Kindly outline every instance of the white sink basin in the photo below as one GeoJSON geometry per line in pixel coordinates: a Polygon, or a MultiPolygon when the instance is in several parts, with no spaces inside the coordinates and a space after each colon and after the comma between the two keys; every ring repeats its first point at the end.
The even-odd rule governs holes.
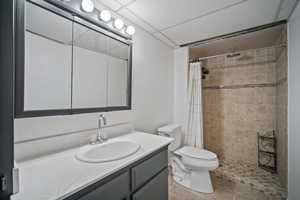
{"type": "Polygon", "coordinates": [[[106,142],[101,144],[93,145],[88,145],[81,148],[79,150],[76,154],[76,158],[81,161],[92,163],[97,163],[113,161],[121,159],[129,156],[135,153],[139,150],[140,146],[140,145],[133,142],[127,141],[114,141],[112,142],[106,142]]]}

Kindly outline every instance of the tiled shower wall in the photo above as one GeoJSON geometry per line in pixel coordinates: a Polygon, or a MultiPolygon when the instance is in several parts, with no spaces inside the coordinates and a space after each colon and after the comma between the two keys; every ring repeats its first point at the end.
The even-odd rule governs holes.
{"type": "MultiPolygon", "coordinates": [[[[276,83],[277,81],[276,90],[276,131],[278,140],[277,144],[278,148],[278,158],[277,156],[278,170],[279,178],[283,186],[287,187],[287,183],[288,157],[288,150],[287,143],[288,145],[287,124],[287,112],[288,98],[287,93],[288,95],[287,70],[287,48],[283,48],[277,50],[278,57],[276,65],[276,83]]],[[[287,32],[285,28],[282,32],[281,36],[278,41],[278,43],[285,43],[287,40],[287,32]]]]}
{"type": "MultiPolygon", "coordinates": [[[[278,155],[277,162],[279,178],[283,186],[287,188],[287,82],[287,55],[286,48],[274,48],[250,50],[236,57],[228,58],[226,56],[213,58],[203,61],[203,66],[209,69],[210,73],[203,82],[204,123],[204,144],[207,149],[217,153],[222,162],[246,163],[252,165],[257,166],[257,132],[263,132],[275,130],[278,140],[277,145],[278,155]]],[[[286,42],[286,31],[285,29],[277,44],[286,42]]]]}
{"type": "Polygon", "coordinates": [[[236,162],[244,162],[252,165],[257,165],[257,132],[274,130],[276,126],[276,68],[276,52],[275,48],[260,50],[252,50],[248,51],[241,56],[231,58],[223,57],[219,57],[206,60],[203,64],[209,69],[210,73],[203,82],[204,120],[204,143],[206,148],[217,153],[221,161],[236,162]],[[220,90],[219,86],[226,86],[220,90]],[[238,58],[246,58],[241,60],[238,58]]]}

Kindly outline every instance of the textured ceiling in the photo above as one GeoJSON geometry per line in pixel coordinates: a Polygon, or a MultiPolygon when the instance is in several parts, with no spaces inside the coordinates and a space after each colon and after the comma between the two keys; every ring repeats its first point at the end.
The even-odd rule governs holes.
{"type": "Polygon", "coordinates": [[[230,33],[244,29],[253,27],[285,19],[286,20],[299,0],[94,0],[101,6],[111,9],[115,14],[120,16],[143,29],[168,45],[174,47],[187,43],[205,39],[216,36],[230,33]]]}

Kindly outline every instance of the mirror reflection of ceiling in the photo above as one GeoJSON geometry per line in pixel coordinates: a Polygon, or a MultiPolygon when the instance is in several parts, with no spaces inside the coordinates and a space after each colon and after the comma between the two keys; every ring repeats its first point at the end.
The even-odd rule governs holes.
{"type": "Polygon", "coordinates": [[[231,38],[222,40],[219,40],[205,44],[190,48],[190,59],[194,59],[198,58],[211,56],[229,53],[241,51],[250,49],[254,49],[268,47],[276,45],[276,43],[285,26],[281,25],[275,27],[256,32],[250,33],[236,37],[231,38]]]}
{"type": "Polygon", "coordinates": [[[89,50],[110,55],[114,57],[126,60],[128,59],[128,56],[129,46],[123,43],[104,35],[88,28],[78,24],[75,24],[74,29],[74,45],[78,47],[84,48],[89,50]]]}
{"type": "Polygon", "coordinates": [[[118,57],[124,59],[124,60],[128,60],[129,54],[128,55],[129,51],[129,46],[123,43],[116,40],[110,38],[109,40],[108,49],[109,54],[115,56],[113,57],[118,57]]]}
{"type": "Polygon", "coordinates": [[[102,53],[106,53],[107,49],[107,36],[104,35],[78,24],[74,24],[74,46],[80,47],[86,49],[97,52],[102,53]]]}
{"type": "MultiPolygon", "coordinates": [[[[67,45],[72,45],[72,23],[71,21],[39,7],[30,3],[26,3],[26,16],[25,18],[26,30],[32,33],[41,37],[67,45]]],[[[78,24],[74,24],[74,45],[83,48],[96,52],[109,55],[124,60],[128,60],[129,46],[125,44],[88,28],[78,24]]]]}

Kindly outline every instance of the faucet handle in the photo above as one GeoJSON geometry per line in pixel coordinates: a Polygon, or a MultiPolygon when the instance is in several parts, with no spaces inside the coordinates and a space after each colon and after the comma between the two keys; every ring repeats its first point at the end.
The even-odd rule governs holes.
{"type": "Polygon", "coordinates": [[[94,136],[89,137],[89,144],[93,145],[97,143],[98,139],[96,135],[92,135],[94,136]]]}
{"type": "Polygon", "coordinates": [[[108,138],[108,134],[106,132],[102,132],[101,135],[101,139],[106,141],[108,138]]]}
{"type": "Polygon", "coordinates": [[[106,125],[107,123],[107,122],[106,118],[104,114],[100,114],[99,118],[103,120],[103,124],[106,125]]]}

